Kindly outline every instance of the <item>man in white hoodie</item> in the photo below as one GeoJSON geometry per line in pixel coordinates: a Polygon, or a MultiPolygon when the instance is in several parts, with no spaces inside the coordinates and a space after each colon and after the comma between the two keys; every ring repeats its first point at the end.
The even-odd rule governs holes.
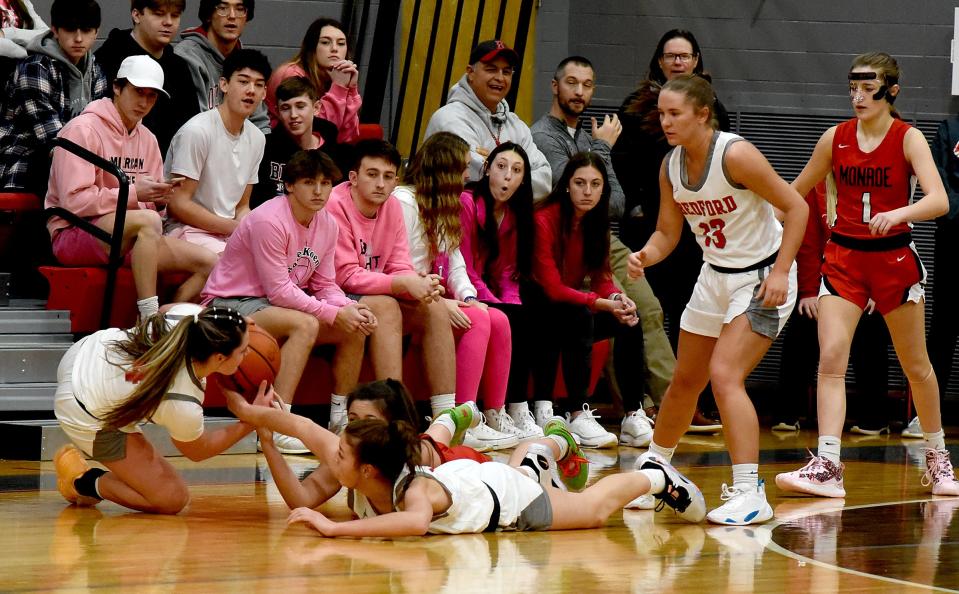
{"type": "Polygon", "coordinates": [[[107,80],[91,52],[101,21],[100,7],[95,0],[56,0],[51,7],[51,31],[32,39],[27,48],[30,56],[20,62],[6,84],[0,116],[0,186],[7,191],[16,190],[31,192],[41,196],[45,193],[49,168],[49,144],[67,121],[81,113],[88,103],[104,96],[108,90],[107,80]]]}
{"type": "Polygon", "coordinates": [[[449,91],[446,105],[434,112],[427,126],[426,137],[443,130],[462,137],[471,147],[469,173],[470,182],[482,179],[483,164],[490,151],[502,142],[510,141],[521,145],[530,157],[534,199],[542,199],[552,190],[552,172],[549,162],[533,142],[529,126],[511,111],[505,97],[509,92],[520,61],[518,54],[499,40],[481,42],[471,53],[465,74],[449,91]]]}
{"type": "MultiPolygon", "coordinates": [[[[96,100],[62,129],[59,135],[116,164],[129,178],[128,210],[123,229],[123,247],[132,270],[138,297],[137,305],[142,319],[158,310],[157,272],[187,272],[193,274],[178,290],[173,301],[188,301],[197,296],[216,260],[215,254],[199,246],[163,236],[161,218],[158,211],[163,209],[176,184],[163,180],[163,165],[156,137],[140,122],[153,108],[159,93],[166,95],[162,66],[146,54],[126,58],[121,64],[113,87],[114,97],[96,100]]],[[[109,233],[113,233],[119,190],[118,180],[87,161],[59,147],[54,152],[45,207],[63,207],[109,233]]],[[[83,230],[58,217],[52,217],[48,223],[54,254],[61,263],[68,266],[104,266],[107,262],[109,246],[83,230]]]]}

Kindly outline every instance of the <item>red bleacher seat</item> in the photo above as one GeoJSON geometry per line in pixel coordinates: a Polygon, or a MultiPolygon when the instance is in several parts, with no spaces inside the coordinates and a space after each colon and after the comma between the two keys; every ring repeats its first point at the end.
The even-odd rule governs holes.
{"type": "MultiPolygon", "coordinates": [[[[89,333],[100,329],[100,316],[106,280],[106,268],[88,267],[67,267],[41,266],[39,270],[51,285],[46,307],[50,310],[69,310],[71,315],[72,333],[89,333]]],[[[109,323],[111,327],[127,328],[135,325],[137,318],[136,301],[137,297],[131,269],[122,267],[118,272],[111,315],[109,323]]],[[[179,285],[187,279],[188,275],[178,273],[160,276],[158,290],[162,302],[167,301],[162,297],[171,295],[179,285]]]]}
{"type": "Polygon", "coordinates": [[[383,139],[383,130],[381,125],[368,123],[364,124],[362,122],[359,126],[359,132],[356,141],[368,139],[383,139]]]}
{"type": "Polygon", "coordinates": [[[9,192],[0,192],[0,211],[17,212],[33,211],[40,210],[43,205],[41,198],[34,194],[29,193],[9,192]]]}

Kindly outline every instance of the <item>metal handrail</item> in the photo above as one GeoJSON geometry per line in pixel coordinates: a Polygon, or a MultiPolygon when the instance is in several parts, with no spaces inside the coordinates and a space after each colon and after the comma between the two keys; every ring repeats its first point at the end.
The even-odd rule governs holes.
{"type": "Polygon", "coordinates": [[[113,234],[110,234],[72,212],[60,207],[52,207],[44,210],[45,219],[55,216],[60,217],[100,240],[108,243],[110,247],[107,266],[107,274],[100,320],[100,327],[105,328],[109,326],[118,270],[123,264],[122,242],[129,192],[129,178],[116,164],[65,138],[59,137],[52,141],[53,147],[59,147],[87,161],[118,180],[119,191],[114,220],[113,234]]]}

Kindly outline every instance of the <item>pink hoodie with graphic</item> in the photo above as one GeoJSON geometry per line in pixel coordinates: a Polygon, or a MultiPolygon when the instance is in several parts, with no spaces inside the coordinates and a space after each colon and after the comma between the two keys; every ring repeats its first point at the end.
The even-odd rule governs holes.
{"type": "Polygon", "coordinates": [[[367,218],[356,207],[350,193],[351,184],[347,181],[334,187],[327,204],[326,209],[336,222],[339,228],[335,254],[336,282],[347,292],[360,295],[390,295],[394,276],[415,274],[410,257],[406,230],[401,205],[392,195],[382,205],[374,218],[367,218]]]}
{"type": "Polygon", "coordinates": [[[309,313],[328,324],[332,324],[340,308],[353,303],[334,281],[334,251],[337,235],[337,224],[325,210],[317,212],[308,226],[303,226],[293,217],[288,196],[278,196],[251,211],[233,233],[202,292],[203,302],[207,303],[216,297],[266,297],[272,305],[309,313]]]}
{"type": "MultiPolygon", "coordinates": [[[[103,98],[90,103],[83,112],[65,125],[57,136],[67,139],[116,164],[129,178],[128,209],[157,209],[153,202],[138,202],[134,184],[137,176],[148,175],[157,180],[163,179],[163,164],[158,144],[154,134],[139,122],[129,134],[111,98],[103,98]]],[[[60,206],[86,219],[95,219],[116,211],[120,185],[116,178],[77,156],[61,148],[54,150],[45,207],[60,206]]],[[[52,217],[46,225],[52,236],[71,225],[61,217],[52,217]]]]}

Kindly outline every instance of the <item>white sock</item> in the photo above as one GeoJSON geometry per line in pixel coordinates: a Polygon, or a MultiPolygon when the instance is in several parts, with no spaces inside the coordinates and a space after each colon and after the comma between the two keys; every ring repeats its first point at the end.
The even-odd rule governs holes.
{"type": "Polygon", "coordinates": [[[330,418],[341,418],[347,414],[346,404],[347,400],[346,396],[335,394],[331,394],[330,414],[330,418]]]}
{"type": "Polygon", "coordinates": [[[758,484],[758,463],[754,464],[732,464],[733,486],[741,490],[755,489],[758,484]]]}
{"type": "Polygon", "coordinates": [[[664,447],[657,444],[653,441],[651,441],[648,450],[663,459],[667,462],[671,462],[671,460],[676,448],[675,447],[669,448],[664,447]]]}
{"type": "Polygon", "coordinates": [[[665,472],[657,469],[643,469],[636,471],[647,477],[650,482],[651,486],[648,494],[657,494],[664,491],[666,484],[665,472]]]}
{"type": "Polygon", "coordinates": [[[928,447],[937,450],[945,450],[944,431],[945,430],[941,429],[938,432],[930,433],[923,432],[924,437],[928,447]]]}
{"type": "Polygon", "coordinates": [[[435,417],[432,423],[433,424],[439,425],[445,428],[449,431],[451,436],[455,434],[456,426],[452,418],[449,414],[440,414],[439,416],[435,417]]]}
{"type": "Polygon", "coordinates": [[[559,448],[560,454],[557,459],[557,461],[564,459],[569,453],[569,445],[568,441],[564,438],[560,436],[556,435],[548,435],[545,439],[551,439],[557,444],[559,448]]]}
{"type": "Polygon", "coordinates": [[[509,414],[514,420],[516,419],[523,418],[529,411],[529,407],[527,401],[515,403],[509,403],[507,409],[509,414]]]}
{"type": "Polygon", "coordinates": [[[435,395],[430,397],[430,404],[434,418],[438,416],[444,410],[452,408],[456,406],[455,399],[455,394],[450,393],[448,394],[443,394],[435,395]]]}
{"type": "Polygon", "coordinates": [[[841,438],[834,436],[820,436],[818,439],[817,455],[821,457],[825,458],[838,465],[840,463],[841,443],[841,438]]]}
{"type": "Polygon", "coordinates": [[[152,296],[137,301],[136,303],[138,310],[141,319],[145,319],[153,315],[158,313],[159,305],[158,296],[152,296]]]}

